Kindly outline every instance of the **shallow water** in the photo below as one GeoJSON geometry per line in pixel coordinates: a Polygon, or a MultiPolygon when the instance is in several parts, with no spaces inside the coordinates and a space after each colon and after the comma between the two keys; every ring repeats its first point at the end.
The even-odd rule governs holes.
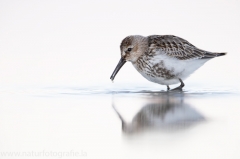
{"type": "Polygon", "coordinates": [[[205,88],[199,89],[193,87],[179,91],[167,92],[163,90],[159,91],[150,87],[129,87],[126,89],[119,87],[100,87],[59,87],[23,88],[1,89],[0,121],[0,140],[1,156],[11,158],[25,158],[29,156],[64,158],[135,158],[169,158],[239,158],[240,138],[240,101],[238,89],[223,87],[214,90],[205,88]]]}
{"type": "Polygon", "coordinates": [[[19,1],[0,0],[0,7],[0,159],[11,158],[53,158],[132,159],[182,159],[240,159],[240,153],[240,91],[239,50],[240,24],[240,1],[212,1],[202,0],[198,2],[188,0],[182,1],[94,1],[74,0],[68,1],[48,0],[34,1],[29,0],[19,1]],[[143,78],[128,61],[115,78],[115,84],[111,83],[109,78],[120,59],[120,52],[119,45],[124,37],[135,34],[144,36],[173,34],[187,40],[195,46],[204,50],[216,52],[227,52],[226,56],[212,59],[184,81],[185,85],[183,92],[166,92],[166,87],[152,83],[143,78]]]}

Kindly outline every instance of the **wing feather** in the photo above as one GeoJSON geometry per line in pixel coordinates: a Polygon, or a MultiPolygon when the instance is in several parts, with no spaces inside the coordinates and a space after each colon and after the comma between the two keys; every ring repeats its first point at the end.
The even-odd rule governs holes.
{"type": "Polygon", "coordinates": [[[149,47],[151,48],[150,51],[154,50],[157,52],[163,52],[168,56],[181,60],[200,59],[205,57],[205,56],[209,58],[211,57],[215,57],[215,54],[210,52],[209,52],[199,49],[187,41],[179,37],[171,35],[153,35],[148,37],[149,41],[149,47]]]}

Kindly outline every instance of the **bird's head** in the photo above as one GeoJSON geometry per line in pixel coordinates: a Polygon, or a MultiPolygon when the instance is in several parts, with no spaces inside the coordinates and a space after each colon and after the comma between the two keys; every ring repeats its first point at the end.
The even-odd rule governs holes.
{"type": "Polygon", "coordinates": [[[123,39],[120,46],[121,53],[121,57],[125,59],[127,61],[131,61],[129,62],[135,63],[139,57],[143,54],[145,50],[144,50],[147,46],[147,42],[145,37],[137,35],[133,36],[129,36],[123,39]]]}
{"type": "Polygon", "coordinates": [[[115,77],[118,72],[124,64],[128,61],[132,62],[134,64],[142,54],[144,54],[148,47],[148,40],[146,37],[138,35],[133,35],[135,36],[129,36],[123,39],[120,46],[121,54],[121,58],[112,75],[110,78],[112,80],[114,80],[115,77]]]}

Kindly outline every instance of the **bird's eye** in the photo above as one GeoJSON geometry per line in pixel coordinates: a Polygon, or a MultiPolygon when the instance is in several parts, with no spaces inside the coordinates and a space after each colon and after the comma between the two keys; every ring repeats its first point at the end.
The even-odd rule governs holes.
{"type": "Polygon", "coordinates": [[[128,51],[129,53],[132,49],[133,48],[128,48],[127,52],[128,51]]]}

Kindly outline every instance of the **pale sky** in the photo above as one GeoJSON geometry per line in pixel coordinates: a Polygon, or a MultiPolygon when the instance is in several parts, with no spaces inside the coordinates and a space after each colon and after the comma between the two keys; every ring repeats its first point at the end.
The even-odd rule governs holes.
{"type": "MultiPolygon", "coordinates": [[[[203,84],[211,80],[226,83],[236,83],[240,79],[239,70],[239,58],[240,48],[239,44],[240,30],[240,9],[239,11],[240,2],[236,0],[212,0],[214,1],[202,0],[197,2],[189,0],[179,1],[155,1],[151,0],[145,1],[131,1],[127,0],[116,1],[104,0],[106,1],[72,0],[35,0],[37,1],[25,0],[21,1],[15,0],[0,0],[0,85],[66,85],[111,84],[110,76],[120,58],[120,51],[119,46],[122,39],[127,36],[136,34],[146,36],[154,34],[164,35],[169,34],[179,36],[187,40],[194,45],[202,49],[215,52],[228,52],[228,56],[215,59],[208,62],[188,79],[189,82],[199,82],[203,84]]],[[[115,78],[115,85],[125,82],[148,84],[150,83],[137,72],[129,62],[122,69],[115,78]]]]}

